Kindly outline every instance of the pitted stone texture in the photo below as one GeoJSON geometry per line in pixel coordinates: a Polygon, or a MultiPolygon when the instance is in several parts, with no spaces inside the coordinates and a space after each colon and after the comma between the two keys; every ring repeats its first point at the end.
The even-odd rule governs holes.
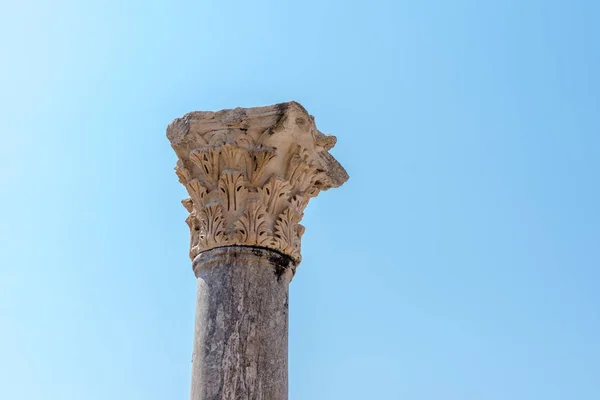
{"type": "Polygon", "coordinates": [[[240,246],[213,249],[202,253],[194,261],[194,271],[198,279],[197,306],[194,345],[191,400],[284,400],[288,398],[288,288],[292,275],[290,258],[270,250],[240,246]]]}
{"type": "Polygon", "coordinates": [[[336,138],[322,133],[317,129],[312,116],[297,102],[289,102],[266,107],[240,108],[215,112],[193,112],[173,121],[167,128],[167,136],[178,157],[176,171],[181,183],[185,185],[190,197],[182,202],[190,213],[187,221],[191,231],[190,256],[193,260],[201,252],[215,248],[234,245],[255,246],[272,249],[289,256],[298,264],[301,260],[300,243],[304,228],[299,224],[308,201],[322,190],[340,186],[349,178],[346,172],[328,152],[336,143],[336,138]]]}

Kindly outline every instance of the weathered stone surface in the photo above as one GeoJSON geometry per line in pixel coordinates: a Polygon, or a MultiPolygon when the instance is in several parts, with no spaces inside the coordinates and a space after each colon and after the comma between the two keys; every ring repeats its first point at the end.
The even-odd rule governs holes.
{"type": "Polygon", "coordinates": [[[284,400],[288,398],[287,360],[288,346],[288,288],[292,275],[292,260],[287,256],[265,249],[237,246],[208,250],[195,258],[193,265],[198,282],[191,400],[284,400]]]}
{"type": "Polygon", "coordinates": [[[349,178],[346,172],[328,152],[336,143],[336,137],[322,134],[316,127],[313,119],[299,103],[291,102],[269,106],[244,109],[239,108],[214,112],[192,112],[173,121],[167,128],[167,136],[178,157],[176,172],[190,195],[183,203],[190,213],[187,221],[191,232],[190,255],[192,259],[204,250],[233,245],[248,245],[273,249],[289,256],[298,264],[301,260],[300,241],[305,228],[299,223],[310,198],[317,196],[320,191],[339,186],[349,178]]]}
{"type": "Polygon", "coordinates": [[[193,112],[173,121],[167,128],[167,136],[178,157],[176,173],[191,197],[182,202],[190,214],[186,221],[191,229],[190,254],[198,281],[197,311],[195,328],[191,400],[233,400],[244,399],[287,400],[287,364],[288,286],[301,259],[300,242],[304,229],[300,222],[308,201],[322,190],[340,186],[349,178],[346,172],[328,152],[336,144],[336,137],[318,132],[313,119],[299,103],[290,102],[271,106],[244,109],[240,108],[215,112],[193,112]]]}

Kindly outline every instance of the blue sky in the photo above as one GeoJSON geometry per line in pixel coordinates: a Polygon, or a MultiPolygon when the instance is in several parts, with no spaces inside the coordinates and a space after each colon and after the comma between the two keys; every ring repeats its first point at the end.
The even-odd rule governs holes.
{"type": "Polygon", "coordinates": [[[278,1],[23,1],[3,5],[0,14],[0,188],[0,398],[26,400],[175,399],[189,397],[195,287],[189,260],[186,212],[178,202],[187,195],[172,170],[176,159],[164,134],[167,123],[188,111],[257,106],[296,99],[313,114],[321,131],[339,136],[333,153],[352,177],[344,187],[323,193],[309,205],[304,220],[303,261],[290,287],[290,399],[597,400],[600,396],[600,186],[600,45],[600,3],[592,1],[278,1]]]}

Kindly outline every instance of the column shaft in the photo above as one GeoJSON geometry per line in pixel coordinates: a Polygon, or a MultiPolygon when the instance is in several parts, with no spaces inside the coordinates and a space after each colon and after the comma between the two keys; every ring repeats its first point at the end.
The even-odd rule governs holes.
{"type": "Polygon", "coordinates": [[[286,400],[288,396],[288,287],[292,276],[291,259],[272,250],[241,246],[230,246],[210,250],[202,253],[193,261],[198,286],[194,344],[191,400],[236,400],[245,399],[286,400]]]}

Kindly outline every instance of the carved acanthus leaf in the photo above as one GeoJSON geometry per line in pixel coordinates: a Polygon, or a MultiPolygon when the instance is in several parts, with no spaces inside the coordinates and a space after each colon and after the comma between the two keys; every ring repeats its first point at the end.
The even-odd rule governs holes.
{"type": "Polygon", "coordinates": [[[204,204],[206,195],[207,195],[207,191],[205,187],[201,183],[198,179],[193,179],[188,182],[187,186],[188,192],[190,196],[194,203],[200,206],[204,204]]]}
{"type": "Polygon", "coordinates": [[[198,240],[200,245],[207,247],[219,245],[226,242],[225,231],[225,222],[221,205],[215,204],[201,209],[199,213],[199,233],[198,240]]]}
{"type": "Polygon", "coordinates": [[[219,151],[214,148],[210,147],[208,148],[204,148],[190,153],[190,158],[199,168],[205,180],[211,188],[216,184],[219,176],[219,151]]]}
{"type": "Polygon", "coordinates": [[[265,168],[271,160],[275,158],[275,150],[271,148],[261,147],[253,152],[252,156],[253,160],[253,166],[250,178],[250,182],[254,185],[258,184],[263,176],[265,168]]]}
{"type": "MultiPolygon", "coordinates": [[[[197,217],[195,211],[190,211],[189,215],[186,219],[186,223],[188,224],[190,231],[190,250],[189,254],[192,259],[200,252],[200,245],[199,241],[200,229],[200,221],[197,217]]],[[[191,205],[191,198],[186,200],[190,200],[191,205]]]]}
{"type": "Polygon", "coordinates": [[[223,205],[226,211],[238,211],[244,206],[248,191],[245,185],[245,176],[238,172],[225,172],[220,176],[218,188],[224,197],[223,205]]]}
{"type": "Polygon", "coordinates": [[[239,147],[235,147],[230,144],[226,144],[221,150],[222,170],[231,170],[246,171],[250,162],[248,151],[244,149],[239,147]]]}
{"type": "Polygon", "coordinates": [[[314,194],[315,183],[319,178],[319,171],[317,167],[312,165],[309,152],[304,148],[298,146],[291,158],[287,176],[288,180],[294,184],[294,189],[300,192],[304,192],[309,193],[313,198],[318,192],[314,194]]]}
{"type": "Polygon", "coordinates": [[[266,184],[258,188],[259,199],[265,204],[268,212],[274,215],[277,215],[287,200],[291,189],[291,187],[289,183],[283,179],[272,177],[266,184]]]}
{"type": "Polygon", "coordinates": [[[180,183],[184,184],[182,185],[187,185],[187,182],[192,179],[192,176],[188,169],[187,169],[181,165],[179,165],[183,163],[179,162],[178,161],[178,165],[175,167],[175,171],[178,177],[180,183]]]}
{"type": "Polygon", "coordinates": [[[235,222],[235,226],[239,240],[249,245],[265,245],[269,243],[272,232],[269,227],[266,208],[261,204],[255,201],[253,201],[248,203],[248,207],[240,219],[235,222]]]}
{"type": "Polygon", "coordinates": [[[299,216],[290,208],[286,208],[279,216],[275,224],[275,234],[274,243],[285,253],[293,254],[299,256],[300,254],[300,249],[299,223],[299,216]]]}
{"type": "Polygon", "coordinates": [[[304,213],[304,209],[305,209],[307,205],[309,200],[307,196],[306,195],[296,194],[289,200],[290,207],[294,210],[299,217],[300,220],[303,217],[304,213]]]}

